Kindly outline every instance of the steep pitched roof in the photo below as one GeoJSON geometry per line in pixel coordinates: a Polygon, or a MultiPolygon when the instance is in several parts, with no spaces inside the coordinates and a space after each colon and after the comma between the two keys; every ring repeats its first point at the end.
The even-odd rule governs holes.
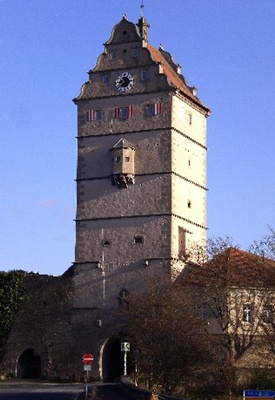
{"type": "Polygon", "coordinates": [[[175,88],[179,89],[182,94],[187,97],[198,105],[202,107],[210,115],[210,109],[204,105],[194,93],[195,88],[188,86],[185,78],[174,69],[176,65],[173,63],[172,58],[170,54],[162,50],[158,50],[150,44],[148,42],[147,48],[150,52],[152,59],[156,62],[161,64],[163,68],[163,72],[166,76],[170,82],[175,88]]]}

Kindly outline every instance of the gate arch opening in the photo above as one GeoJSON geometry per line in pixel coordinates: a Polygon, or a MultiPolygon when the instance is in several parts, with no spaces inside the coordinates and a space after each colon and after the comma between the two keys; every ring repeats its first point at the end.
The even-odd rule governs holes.
{"type": "Polygon", "coordinates": [[[41,377],[41,358],[39,354],[33,349],[28,349],[21,353],[21,354],[18,359],[17,368],[17,378],[20,379],[40,379],[41,377]]]}
{"type": "MultiPolygon", "coordinates": [[[[104,347],[102,358],[102,376],[103,382],[114,382],[121,377],[124,373],[124,353],[121,349],[121,343],[128,340],[123,340],[120,338],[110,338],[106,343],[104,347]]],[[[132,353],[130,350],[127,354],[127,374],[134,372],[134,365],[133,360],[132,353]]]]}

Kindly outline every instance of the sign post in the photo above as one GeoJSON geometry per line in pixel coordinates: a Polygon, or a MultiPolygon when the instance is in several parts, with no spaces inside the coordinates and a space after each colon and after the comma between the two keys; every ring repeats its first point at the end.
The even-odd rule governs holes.
{"type": "Polygon", "coordinates": [[[91,371],[91,365],[93,361],[93,357],[92,354],[88,353],[82,357],[82,358],[84,365],[84,371],[86,371],[86,378],[85,395],[85,400],[87,400],[88,396],[88,379],[89,371],[91,371]]]}
{"type": "Polygon", "coordinates": [[[124,352],[124,376],[128,375],[127,374],[127,352],[130,351],[130,343],[128,342],[122,342],[121,345],[121,351],[124,352]]]}

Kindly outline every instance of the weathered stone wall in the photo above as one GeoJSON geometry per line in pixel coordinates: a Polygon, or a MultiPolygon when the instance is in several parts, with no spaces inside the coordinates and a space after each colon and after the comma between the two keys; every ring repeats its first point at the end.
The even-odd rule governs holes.
{"type": "Polygon", "coordinates": [[[33,349],[41,358],[41,371],[42,377],[53,379],[64,379],[72,374],[70,367],[73,360],[73,340],[71,319],[73,284],[72,274],[68,271],[65,275],[57,277],[35,274],[29,274],[25,277],[26,293],[22,306],[14,322],[6,347],[6,352],[0,367],[3,373],[10,371],[17,377],[17,363],[20,355],[27,349],[33,349]]]}

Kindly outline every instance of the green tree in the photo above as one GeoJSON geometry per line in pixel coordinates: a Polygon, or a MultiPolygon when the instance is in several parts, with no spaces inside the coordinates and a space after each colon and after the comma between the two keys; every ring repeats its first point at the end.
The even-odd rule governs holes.
{"type": "Polygon", "coordinates": [[[5,345],[8,338],[14,320],[19,309],[24,296],[25,291],[24,284],[24,277],[26,273],[20,270],[15,270],[7,272],[0,272],[0,361],[4,355],[5,345]]]}

